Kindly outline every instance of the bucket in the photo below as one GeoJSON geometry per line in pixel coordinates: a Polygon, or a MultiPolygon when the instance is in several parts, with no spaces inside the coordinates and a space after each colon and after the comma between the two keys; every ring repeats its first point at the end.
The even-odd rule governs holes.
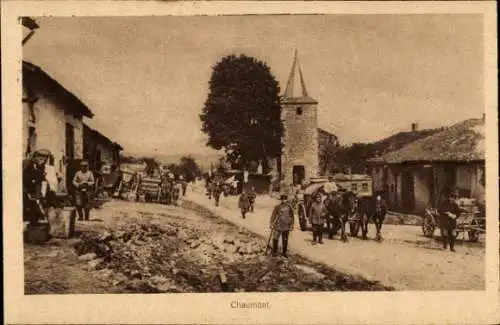
{"type": "Polygon", "coordinates": [[[26,242],[33,243],[41,243],[46,242],[50,239],[49,230],[49,224],[47,223],[41,223],[35,226],[31,225],[30,224],[27,228],[26,232],[24,234],[24,238],[26,242]]]}

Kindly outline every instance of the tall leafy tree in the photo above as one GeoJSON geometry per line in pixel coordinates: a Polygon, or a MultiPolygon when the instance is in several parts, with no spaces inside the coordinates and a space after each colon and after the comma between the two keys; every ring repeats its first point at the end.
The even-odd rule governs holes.
{"type": "Polygon", "coordinates": [[[189,182],[194,180],[197,176],[201,175],[201,171],[200,167],[192,156],[185,156],[181,157],[180,162],[178,168],[179,171],[185,174],[186,180],[187,181],[189,182]]]}
{"type": "Polygon", "coordinates": [[[278,157],[281,153],[281,136],[283,128],[281,121],[281,108],[279,98],[279,86],[269,67],[263,62],[245,55],[230,55],[223,58],[214,66],[209,84],[209,93],[200,117],[202,124],[202,131],[209,136],[207,145],[217,150],[223,149],[226,153],[228,161],[234,165],[247,166],[249,162],[270,157],[278,157]]]}

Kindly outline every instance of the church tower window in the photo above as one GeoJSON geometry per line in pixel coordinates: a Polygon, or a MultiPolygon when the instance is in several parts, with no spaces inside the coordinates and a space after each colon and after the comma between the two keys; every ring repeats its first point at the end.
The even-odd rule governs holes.
{"type": "Polygon", "coordinates": [[[297,107],[296,110],[296,114],[298,115],[302,115],[303,112],[302,107],[297,107]]]}

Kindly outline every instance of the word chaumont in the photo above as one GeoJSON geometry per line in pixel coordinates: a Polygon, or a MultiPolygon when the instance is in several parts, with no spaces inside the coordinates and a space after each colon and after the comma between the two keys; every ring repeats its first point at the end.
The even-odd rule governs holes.
{"type": "Polygon", "coordinates": [[[270,302],[246,302],[232,301],[230,305],[232,309],[233,308],[239,308],[262,309],[266,309],[270,308],[269,303],[270,302]]]}

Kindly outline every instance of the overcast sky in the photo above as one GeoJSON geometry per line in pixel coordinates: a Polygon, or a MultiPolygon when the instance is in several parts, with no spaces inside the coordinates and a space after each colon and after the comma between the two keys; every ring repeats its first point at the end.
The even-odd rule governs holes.
{"type": "Polygon", "coordinates": [[[421,128],[438,127],[481,115],[483,111],[483,45],[481,16],[465,15],[339,15],[303,16],[148,17],[98,18],[35,18],[41,27],[24,48],[24,59],[38,65],[89,106],[96,116],[89,124],[123,145],[128,152],[191,153],[201,154],[211,152],[205,146],[206,138],[200,131],[199,115],[206,97],[212,67],[223,55],[244,53],[266,62],[284,90],[293,58],[294,49],[298,48],[299,58],[309,95],[318,100],[319,126],[337,135],[342,144],[373,141],[410,128],[411,122],[418,122],[421,128]]]}

